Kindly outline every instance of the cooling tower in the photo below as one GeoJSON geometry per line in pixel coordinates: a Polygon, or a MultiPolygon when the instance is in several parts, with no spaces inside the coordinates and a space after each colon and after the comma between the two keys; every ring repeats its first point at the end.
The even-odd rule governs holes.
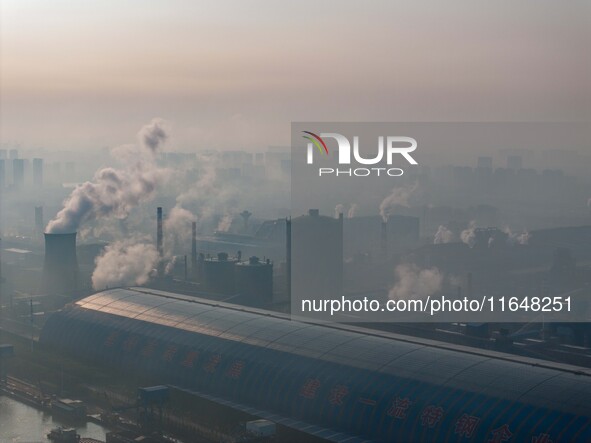
{"type": "Polygon", "coordinates": [[[78,265],[76,251],[76,237],[77,233],[59,234],[53,234],[45,233],[44,287],[43,291],[47,293],[67,293],[76,291],[77,287],[78,273],[78,265]]]}

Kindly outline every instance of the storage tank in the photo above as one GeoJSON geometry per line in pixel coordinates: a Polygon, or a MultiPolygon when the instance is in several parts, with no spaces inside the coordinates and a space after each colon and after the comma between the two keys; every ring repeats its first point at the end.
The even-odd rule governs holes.
{"type": "Polygon", "coordinates": [[[219,252],[215,258],[206,258],[203,263],[204,282],[207,290],[211,292],[230,295],[236,293],[235,286],[235,279],[234,266],[239,261],[233,258],[229,258],[228,254],[224,252],[219,252]]]}
{"type": "Polygon", "coordinates": [[[60,292],[65,293],[76,291],[78,280],[78,264],[76,250],[76,239],[77,233],[56,234],[45,233],[45,250],[43,291],[49,293],[56,293],[60,292]]]}
{"type": "Polygon", "coordinates": [[[273,266],[269,259],[262,263],[258,257],[254,256],[247,261],[236,263],[235,267],[236,291],[254,302],[259,302],[268,303],[272,301],[273,295],[273,266]]]}

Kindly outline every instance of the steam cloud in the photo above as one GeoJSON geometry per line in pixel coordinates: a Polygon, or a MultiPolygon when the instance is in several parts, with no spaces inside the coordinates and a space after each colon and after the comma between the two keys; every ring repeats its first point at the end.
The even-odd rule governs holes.
{"type": "Polygon", "coordinates": [[[243,190],[238,184],[218,176],[217,169],[219,159],[215,156],[203,155],[198,158],[199,166],[199,176],[197,180],[184,189],[176,198],[176,207],[192,213],[195,220],[202,225],[217,222],[216,231],[227,232],[230,228],[233,220],[239,212],[238,205],[244,201],[243,190]],[[221,219],[216,220],[217,214],[225,214],[221,219]]]}
{"type": "Polygon", "coordinates": [[[511,244],[528,245],[530,238],[530,233],[525,230],[521,233],[513,233],[509,227],[506,227],[502,230],[508,235],[508,242],[511,244]]]}
{"type": "Polygon", "coordinates": [[[232,214],[225,214],[220,220],[217,226],[217,231],[222,232],[228,232],[230,228],[234,218],[232,214]]]}
{"type": "Polygon", "coordinates": [[[396,267],[395,272],[397,279],[397,283],[393,286],[389,292],[389,298],[395,300],[415,298],[424,298],[434,294],[441,290],[444,279],[443,275],[438,268],[422,269],[413,264],[403,264],[396,267]]]}
{"type": "Polygon", "coordinates": [[[175,247],[181,245],[187,245],[191,239],[192,235],[192,222],[196,221],[194,214],[187,210],[175,205],[167,215],[163,223],[165,239],[164,244],[164,256],[171,256],[175,247]]]}
{"type": "Polygon", "coordinates": [[[102,254],[96,258],[95,263],[96,266],[92,275],[92,285],[95,290],[100,290],[110,287],[142,285],[148,282],[152,273],[157,266],[159,259],[158,253],[154,245],[147,239],[142,242],[137,239],[118,241],[107,246],[102,254]]]}
{"type": "Polygon", "coordinates": [[[139,131],[138,136],[143,146],[148,148],[155,153],[161,145],[163,145],[168,138],[168,135],[164,127],[164,123],[162,119],[154,119],[147,125],[146,125],[139,131]]]}
{"type": "Polygon", "coordinates": [[[461,232],[460,237],[463,243],[467,244],[470,248],[474,247],[474,246],[476,242],[476,236],[475,232],[476,228],[476,224],[474,220],[469,223],[469,227],[461,232]]]}
{"type": "Polygon", "coordinates": [[[400,206],[409,207],[409,199],[416,189],[418,184],[411,186],[397,187],[392,190],[391,194],[384,199],[381,203],[379,207],[380,214],[384,222],[386,222],[389,216],[393,214],[396,206],[400,206]]]}
{"type": "Polygon", "coordinates": [[[342,214],[348,218],[354,218],[358,210],[358,205],[354,203],[350,205],[348,210],[346,210],[346,205],[340,204],[335,205],[334,217],[338,219],[340,215],[341,214],[342,214]]]}
{"type": "Polygon", "coordinates": [[[455,240],[455,236],[453,232],[444,226],[440,225],[434,237],[434,244],[444,244],[453,242],[455,240]]]}
{"type": "Polygon", "coordinates": [[[50,221],[46,228],[47,233],[66,233],[77,232],[83,223],[102,218],[115,217],[121,219],[125,218],[130,214],[131,209],[152,198],[156,188],[165,178],[165,170],[158,168],[155,162],[155,155],[167,138],[162,119],[153,119],[150,123],[144,126],[138,133],[140,146],[126,145],[113,150],[111,154],[123,163],[124,167],[120,169],[108,167],[96,172],[93,181],[86,182],[76,187],[69,197],[65,200],[63,208],[54,219],[50,221]]]}

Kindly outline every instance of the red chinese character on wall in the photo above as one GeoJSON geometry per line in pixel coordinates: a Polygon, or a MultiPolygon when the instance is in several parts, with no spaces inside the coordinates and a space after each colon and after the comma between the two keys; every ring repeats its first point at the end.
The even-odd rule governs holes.
{"type": "Polygon", "coordinates": [[[317,391],[321,385],[320,380],[315,378],[313,379],[309,379],[304,383],[300,389],[300,395],[305,398],[312,399],[316,397],[317,391]]]}
{"type": "Polygon", "coordinates": [[[203,368],[206,372],[210,373],[214,373],[216,371],[219,364],[221,360],[221,355],[219,354],[213,354],[203,368]]]}
{"type": "Polygon", "coordinates": [[[387,413],[390,416],[399,419],[406,419],[406,413],[408,409],[412,403],[408,398],[403,398],[397,397],[392,403],[387,413]]]}
{"type": "Polygon", "coordinates": [[[194,367],[194,363],[197,358],[198,358],[199,354],[197,351],[193,350],[187,353],[184,359],[181,364],[183,367],[190,368],[194,367]]]}
{"type": "Polygon", "coordinates": [[[104,346],[109,347],[113,346],[113,345],[118,337],[119,336],[119,332],[112,332],[106,339],[104,343],[104,346]]]}
{"type": "Polygon", "coordinates": [[[133,350],[137,344],[139,340],[140,339],[136,336],[130,336],[124,341],[122,346],[125,351],[129,352],[133,350]]]}
{"type": "Polygon", "coordinates": [[[531,443],[553,443],[553,441],[550,436],[549,434],[544,433],[540,434],[540,435],[532,437],[531,443]]]}
{"type": "Polygon", "coordinates": [[[178,350],[177,346],[173,345],[170,345],[165,351],[163,354],[162,358],[163,360],[168,362],[172,361],[178,350]]]}
{"type": "Polygon", "coordinates": [[[438,406],[430,405],[423,409],[421,416],[421,422],[422,426],[427,426],[430,428],[434,427],[439,423],[443,416],[444,411],[442,407],[438,406]]]}
{"type": "Polygon", "coordinates": [[[155,340],[150,340],[144,347],[142,350],[141,354],[145,357],[149,357],[153,354],[155,350],[157,345],[157,341],[155,340]]]}
{"type": "Polygon", "coordinates": [[[241,375],[244,367],[244,361],[238,360],[233,363],[226,373],[227,376],[231,378],[236,379],[240,378],[241,375]]]}
{"type": "Polygon", "coordinates": [[[505,424],[498,428],[491,431],[491,437],[488,441],[488,443],[501,443],[507,441],[512,437],[512,433],[511,433],[507,424],[505,424]]]}
{"type": "Polygon", "coordinates": [[[328,400],[330,404],[338,406],[342,405],[344,401],[344,398],[348,395],[349,391],[347,386],[341,385],[336,385],[330,391],[328,400]]]}
{"type": "Polygon", "coordinates": [[[456,434],[470,438],[473,434],[479,423],[480,419],[477,417],[469,415],[465,413],[456,421],[455,427],[455,434],[456,434]]]}

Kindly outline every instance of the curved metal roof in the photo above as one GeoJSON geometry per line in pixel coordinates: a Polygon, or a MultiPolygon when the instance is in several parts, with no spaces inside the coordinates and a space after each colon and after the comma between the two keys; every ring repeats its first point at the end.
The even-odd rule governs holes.
{"type": "MultiPolygon", "coordinates": [[[[271,388],[263,385],[249,393],[235,391],[238,400],[281,408],[281,403],[272,399],[268,389],[281,389],[283,377],[290,381],[292,387],[279,395],[286,404],[282,412],[297,413],[312,421],[317,417],[288,404],[290,396],[308,398],[302,390],[311,379],[319,392],[332,380],[345,387],[347,400],[353,403],[367,403],[363,408],[356,404],[351,409],[366,415],[366,408],[381,408],[382,415],[391,417],[396,399],[408,400],[416,409],[415,432],[426,432],[423,425],[425,408],[432,406],[449,412],[456,411],[457,417],[447,418],[449,429],[441,429],[431,437],[420,437],[426,441],[445,441],[442,436],[455,442],[460,411],[484,423],[486,414],[491,427],[482,431],[485,439],[501,423],[513,426],[511,434],[517,433],[515,420],[533,422],[532,416],[539,415],[540,430],[545,422],[549,430],[568,427],[573,437],[578,432],[591,436],[588,420],[591,416],[591,379],[589,375],[556,368],[547,363],[528,360],[529,365],[512,358],[499,359],[496,353],[461,352],[421,341],[413,342],[360,333],[353,328],[339,327],[288,320],[280,315],[153,290],[139,289],[114,289],[95,294],[79,301],[71,308],[58,315],[60,320],[48,322],[41,339],[51,342],[71,340],[58,330],[65,327],[78,328],[76,321],[105,327],[87,339],[80,338],[76,346],[89,352],[106,343],[108,330],[119,331],[138,340],[156,339],[183,349],[196,349],[207,365],[208,354],[243,361],[256,361],[257,371],[266,370],[280,380],[271,388]],[[587,424],[578,423],[581,418],[587,418],[587,424]]],[[[378,438],[404,435],[392,425],[383,425],[384,418],[370,416],[380,427],[379,432],[369,429],[370,420],[347,430],[378,438]]],[[[319,403],[318,422],[339,427],[347,420],[333,420],[319,403]]],[[[120,344],[112,349],[126,348],[125,338],[121,337],[120,344]]],[[[224,387],[226,397],[232,397],[235,392],[224,387]]],[[[159,371],[171,371],[160,361],[159,371]]],[[[334,393],[327,387],[325,402],[334,393]]],[[[536,432],[530,426],[520,432],[536,432]]],[[[208,384],[215,392],[215,381],[208,384]]],[[[138,344],[138,359],[143,357],[138,344]]],[[[177,365],[182,365],[182,357],[178,357],[177,365]]],[[[80,336],[91,333],[81,330],[80,336]]]]}

